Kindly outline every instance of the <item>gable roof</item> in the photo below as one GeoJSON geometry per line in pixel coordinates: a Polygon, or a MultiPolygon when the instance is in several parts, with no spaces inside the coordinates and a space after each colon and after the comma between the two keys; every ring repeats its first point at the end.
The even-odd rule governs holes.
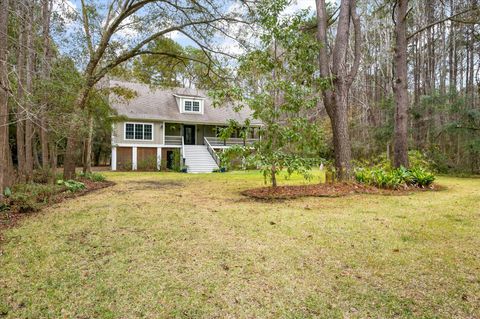
{"type": "MultiPolygon", "coordinates": [[[[126,116],[130,119],[145,120],[157,120],[188,123],[213,124],[221,125],[232,119],[244,124],[245,119],[250,118],[252,112],[248,107],[244,107],[237,113],[231,104],[216,108],[212,106],[212,102],[204,90],[188,88],[183,88],[163,89],[150,87],[149,85],[139,83],[110,80],[110,87],[118,86],[130,89],[136,91],[137,96],[131,100],[125,101],[119,101],[120,99],[111,98],[111,106],[120,115],[126,116]],[[204,99],[204,114],[180,113],[176,96],[183,96],[204,99]]],[[[261,122],[257,120],[252,120],[251,125],[260,125],[261,122]]]]}

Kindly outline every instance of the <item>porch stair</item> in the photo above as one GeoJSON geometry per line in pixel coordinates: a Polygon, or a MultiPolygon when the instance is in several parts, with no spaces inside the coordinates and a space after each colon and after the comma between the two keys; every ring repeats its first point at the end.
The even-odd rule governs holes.
{"type": "Polygon", "coordinates": [[[203,145],[184,145],[184,151],[185,163],[188,168],[188,173],[211,173],[214,169],[218,169],[218,166],[208,151],[207,146],[203,145]]]}

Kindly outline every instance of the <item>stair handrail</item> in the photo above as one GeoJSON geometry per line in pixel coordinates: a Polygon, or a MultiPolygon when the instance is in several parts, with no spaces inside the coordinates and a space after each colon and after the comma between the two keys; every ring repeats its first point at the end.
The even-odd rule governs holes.
{"type": "Polygon", "coordinates": [[[181,136],[181,155],[182,161],[181,166],[184,167],[186,162],[185,155],[184,138],[184,136],[181,136]]]}
{"type": "Polygon", "coordinates": [[[209,142],[207,138],[208,137],[204,137],[204,140],[207,147],[207,149],[210,154],[211,155],[215,162],[218,166],[220,169],[220,160],[217,154],[209,142]]]}

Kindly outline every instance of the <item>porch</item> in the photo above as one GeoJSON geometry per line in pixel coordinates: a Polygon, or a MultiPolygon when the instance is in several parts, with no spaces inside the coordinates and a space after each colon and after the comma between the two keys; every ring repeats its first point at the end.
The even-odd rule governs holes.
{"type": "Polygon", "coordinates": [[[247,146],[258,140],[259,127],[251,127],[247,138],[240,137],[240,131],[238,130],[234,131],[228,139],[222,139],[219,137],[221,130],[226,126],[214,125],[193,124],[181,123],[164,123],[164,143],[165,147],[181,147],[184,145],[209,145],[214,148],[226,148],[235,145],[240,145],[247,146]]]}

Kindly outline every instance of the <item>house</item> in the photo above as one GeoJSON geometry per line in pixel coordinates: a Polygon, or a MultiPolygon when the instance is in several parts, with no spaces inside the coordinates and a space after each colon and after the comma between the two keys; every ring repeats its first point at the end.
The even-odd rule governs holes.
{"type": "Polygon", "coordinates": [[[258,137],[260,122],[252,120],[248,130],[248,136],[242,135],[238,132],[234,132],[231,137],[225,140],[219,138],[219,133],[222,128],[227,126],[230,119],[242,123],[251,116],[251,109],[243,108],[237,112],[232,105],[224,105],[220,107],[213,107],[211,100],[203,90],[188,88],[165,89],[153,88],[144,84],[116,81],[110,80],[110,86],[127,88],[136,92],[136,97],[127,101],[111,96],[110,101],[111,105],[116,112],[126,120],[114,124],[112,132],[112,153],[111,170],[118,170],[172,169],[176,167],[186,167],[187,172],[211,172],[219,167],[219,159],[217,152],[234,145],[245,145],[253,143],[258,137]]]}

